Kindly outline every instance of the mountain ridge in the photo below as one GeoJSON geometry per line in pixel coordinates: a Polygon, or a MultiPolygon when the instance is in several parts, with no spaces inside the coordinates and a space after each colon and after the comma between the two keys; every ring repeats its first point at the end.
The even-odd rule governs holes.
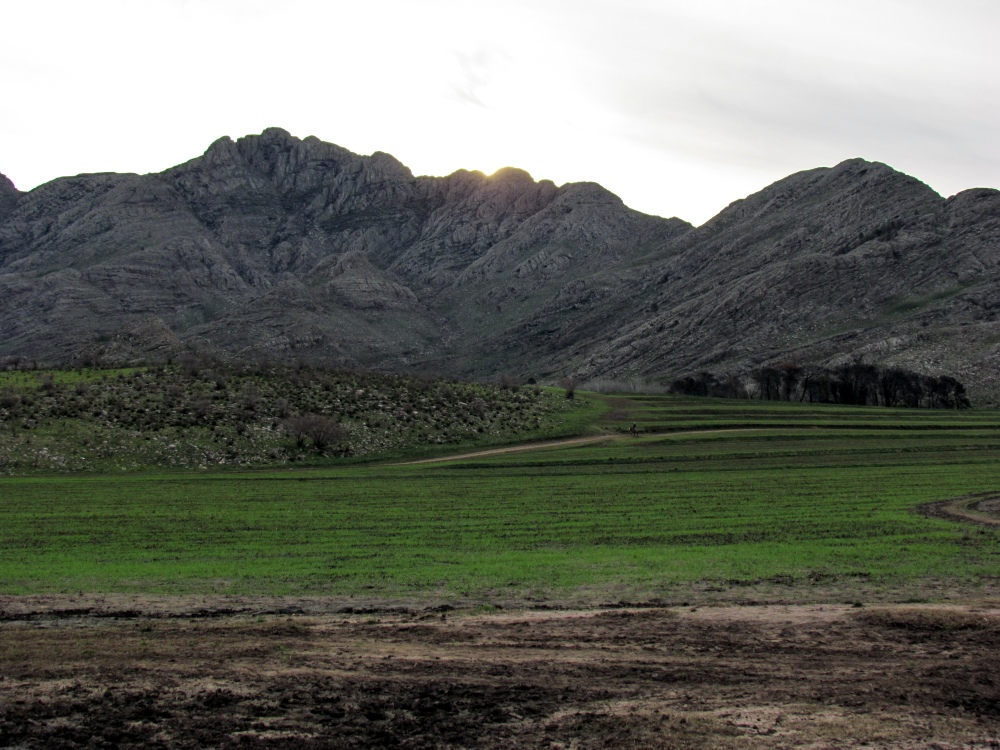
{"type": "Polygon", "coordinates": [[[100,341],[143,320],[158,319],[179,342],[199,340],[230,354],[392,369],[424,369],[473,378],[507,371],[544,378],[563,375],[671,378],[704,369],[735,371],[786,358],[821,365],[857,356],[965,379],[982,401],[1000,393],[997,312],[1000,307],[1000,191],[975,187],[945,200],[924,184],[883,164],[856,159],[797,173],[728,206],[700,227],[633,211],[597,183],[555,184],[510,167],[489,176],[464,169],[444,177],[417,176],[388,153],[360,156],[338,146],[273,128],[258,135],[215,140],[201,157],[151,175],[99,174],[60,178],[23,194],[0,178],[0,354],[66,362],[85,350],[96,357],[100,341]]]}

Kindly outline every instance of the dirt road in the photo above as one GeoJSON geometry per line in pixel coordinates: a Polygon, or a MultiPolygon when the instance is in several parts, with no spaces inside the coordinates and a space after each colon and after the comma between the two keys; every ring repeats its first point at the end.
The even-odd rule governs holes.
{"type": "Polygon", "coordinates": [[[983,526],[1000,526],[1000,495],[996,492],[984,492],[926,504],[916,509],[925,515],[952,520],[956,520],[983,526]]]}
{"type": "Polygon", "coordinates": [[[68,616],[0,623],[0,746],[32,748],[112,747],[551,748],[1000,748],[1000,612],[968,607],[856,607],[825,605],[458,614],[440,609],[362,615],[213,617],[169,616],[102,619],[68,616]]]}
{"type": "MultiPolygon", "coordinates": [[[[465,453],[405,462],[396,465],[411,465],[448,462],[501,454],[530,451],[549,448],[557,448],[596,443],[617,441],[627,439],[636,439],[632,436],[623,434],[605,434],[603,435],[572,438],[541,442],[527,443],[465,453]]],[[[722,433],[740,431],[745,428],[721,428],[723,429],[690,430],[656,433],[658,437],[664,437],[722,433]]],[[[644,435],[648,436],[647,432],[639,435],[644,435]]]]}
{"type": "Polygon", "coordinates": [[[535,450],[549,448],[554,448],[613,441],[622,437],[614,435],[601,435],[597,436],[580,437],[542,442],[528,443],[447,456],[403,462],[395,465],[412,465],[455,461],[494,455],[535,450]]]}

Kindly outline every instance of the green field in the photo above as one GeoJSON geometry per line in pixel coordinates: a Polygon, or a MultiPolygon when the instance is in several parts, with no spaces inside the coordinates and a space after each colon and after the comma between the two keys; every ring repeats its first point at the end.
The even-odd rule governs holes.
{"type": "Polygon", "coordinates": [[[112,476],[42,476],[0,479],[0,592],[9,594],[103,592],[170,594],[325,595],[380,598],[450,598],[491,602],[536,600],[599,601],[657,597],[668,601],[704,598],[936,599],[988,590],[1000,581],[1000,535],[996,530],[925,517],[912,510],[921,503],[1000,488],[1000,417],[993,411],[894,410],[647,396],[588,397],[601,402],[587,412],[594,423],[576,428],[608,431],[609,441],[420,465],[359,464],[235,473],[136,473],[112,476]],[[626,433],[634,422],[642,432],[635,438],[626,433]]]}

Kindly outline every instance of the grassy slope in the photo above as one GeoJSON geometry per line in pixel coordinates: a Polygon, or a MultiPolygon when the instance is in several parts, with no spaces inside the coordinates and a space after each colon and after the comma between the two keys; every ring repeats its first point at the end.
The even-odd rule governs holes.
{"type": "MultiPolygon", "coordinates": [[[[646,431],[638,438],[622,435],[607,444],[543,450],[425,466],[366,465],[244,473],[15,478],[0,481],[6,520],[0,531],[0,585],[4,592],[135,592],[467,597],[495,600],[553,597],[567,600],[637,596],[676,599],[717,595],[723,598],[939,598],[951,590],[992,586],[1000,574],[1000,537],[996,531],[923,517],[911,511],[920,503],[999,487],[1000,425],[992,412],[914,412],[639,397],[612,399],[602,425],[615,432],[636,421],[646,431]],[[732,424],[769,426],[732,432],[732,424]],[[703,426],[727,431],[685,432],[703,426]]],[[[578,431],[601,409],[574,411],[578,431]]]]}
{"type": "Polygon", "coordinates": [[[433,455],[454,446],[471,446],[549,437],[575,430],[580,421],[593,419],[585,408],[574,407],[554,391],[536,388],[506,389],[493,385],[370,373],[356,373],[276,366],[249,367],[214,364],[106,371],[94,370],[29,373],[0,373],[0,476],[51,473],[111,473],[163,469],[252,468],[296,464],[342,466],[346,455],[356,459],[395,455],[433,455]],[[347,430],[346,440],[320,455],[307,444],[298,447],[282,427],[284,419],[301,413],[336,417],[347,430]]]}

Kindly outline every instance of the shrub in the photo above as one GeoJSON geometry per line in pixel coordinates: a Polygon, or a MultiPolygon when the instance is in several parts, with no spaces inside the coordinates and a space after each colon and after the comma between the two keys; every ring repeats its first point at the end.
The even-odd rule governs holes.
{"type": "Polygon", "coordinates": [[[512,373],[507,372],[497,375],[496,380],[497,384],[500,388],[514,392],[518,391],[523,383],[522,379],[512,373]]]}
{"type": "Polygon", "coordinates": [[[7,387],[0,394],[0,408],[8,409],[9,410],[15,408],[19,402],[19,398],[17,393],[14,389],[7,387]]]}
{"type": "Polygon", "coordinates": [[[568,377],[561,380],[559,384],[565,391],[565,397],[571,400],[575,398],[575,392],[580,382],[578,378],[574,377],[568,377]]]}
{"type": "Polygon", "coordinates": [[[313,414],[305,414],[286,419],[283,424],[284,428],[295,440],[297,447],[303,448],[307,439],[312,441],[313,446],[320,454],[333,443],[341,442],[348,434],[335,418],[313,414]]]}

